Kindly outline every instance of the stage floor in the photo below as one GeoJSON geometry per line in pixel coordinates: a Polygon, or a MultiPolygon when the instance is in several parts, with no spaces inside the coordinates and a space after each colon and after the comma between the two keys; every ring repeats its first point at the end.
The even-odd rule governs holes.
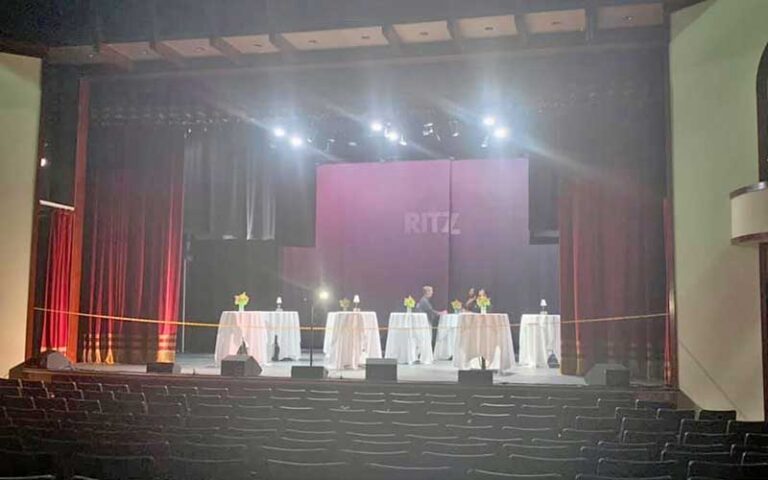
{"type": "MultiPolygon", "coordinates": [[[[520,367],[516,366],[510,375],[494,375],[494,384],[512,384],[585,385],[583,377],[563,375],[557,369],[520,367]]],[[[438,361],[431,365],[398,365],[398,380],[408,382],[437,382],[456,383],[458,379],[458,371],[451,361],[438,361]]],[[[177,354],[177,363],[181,366],[183,374],[220,375],[220,367],[214,366],[213,354],[177,354]]],[[[289,378],[292,365],[309,365],[309,355],[305,350],[300,361],[286,361],[274,362],[263,367],[263,376],[289,378]]],[[[113,365],[79,363],[75,366],[78,370],[117,373],[145,373],[145,366],[121,364],[113,365]]],[[[359,370],[329,370],[329,379],[352,379],[363,380],[365,376],[364,368],[359,370]]],[[[314,353],[314,365],[323,365],[323,353],[314,353]]]]}

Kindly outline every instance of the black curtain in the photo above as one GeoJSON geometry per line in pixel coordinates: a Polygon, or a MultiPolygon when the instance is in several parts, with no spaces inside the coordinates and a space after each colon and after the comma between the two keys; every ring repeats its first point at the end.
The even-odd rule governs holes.
{"type": "Polygon", "coordinates": [[[275,236],[275,203],[274,184],[276,180],[275,155],[268,147],[263,130],[248,124],[236,123],[192,128],[188,130],[185,151],[185,200],[184,223],[185,233],[196,238],[213,238],[259,240],[273,240],[275,236]]]}
{"type": "Polygon", "coordinates": [[[215,349],[216,328],[222,311],[236,309],[233,302],[233,296],[244,291],[250,296],[249,310],[266,309],[274,309],[274,302],[279,293],[280,285],[278,267],[279,250],[275,241],[219,240],[197,240],[191,242],[187,259],[186,317],[190,322],[210,323],[211,327],[191,327],[185,329],[185,352],[211,354],[215,349]]]}

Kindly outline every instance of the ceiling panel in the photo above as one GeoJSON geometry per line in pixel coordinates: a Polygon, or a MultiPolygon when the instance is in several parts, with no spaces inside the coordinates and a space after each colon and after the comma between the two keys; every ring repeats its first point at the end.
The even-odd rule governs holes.
{"type": "Polygon", "coordinates": [[[382,32],[382,27],[374,26],[376,27],[368,27],[345,29],[303,32],[283,33],[282,36],[297,49],[302,50],[336,49],[341,48],[350,48],[370,46],[378,46],[387,45],[388,43],[382,32]]]}
{"type": "Polygon", "coordinates": [[[605,29],[620,28],[643,27],[654,26],[663,24],[664,18],[663,9],[663,5],[659,3],[652,4],[639,4],[608,6],[598,9],[598,27],[605,29]]]}
{"type": "Polygon", "coordinates": [[[208,39],[192,39],[170,40],[165,40],[164,43],[184,57],[190,58],[209,57],[222,55],[219,51],[211,46],[208,39]]]}
{"type": "Polygon", "coordinates": [[[513,14],[503,16],[479,17],[461,19],[457,21],[457,26],[462,37],[471,39],[478,38],[491,38],[505,36],[512,36],[517,34],[517,31],[513,14]]]}
{"type": "Polygon", "coordinates": [[[532,33],[552,33],[565,32],[584,31],[586,27],[586,11],[581,8],[576,10],[566,10],[541,12],[526,14],[525,21],[529,31],[532,33]]]}
{"type": "Polygon", "coordinates": [[[134,42],[130,43],[118,43],[110,44],[111,47],[119,53],[128,58],[135,61],[156,60],[161,58],[155,51],[150,48],[149,42],[134,42]]]}
{"type": "Polygon", "coordinates": [[[404,43],[426,43],[433,42],[450,41],[452,38],[449,32],[447,21],[436,21],[434,22],[427,22],[407,24],[401,24],[393,25],[394,30],[404,43]]]}
{"type": "Polygon", "coordinates": [[[237,36],[223,37],[225,41],[244,54],[276,53],[280,50],[270,42],[268,35],[264,34],[265,35],[251,35],[237,36]]]}

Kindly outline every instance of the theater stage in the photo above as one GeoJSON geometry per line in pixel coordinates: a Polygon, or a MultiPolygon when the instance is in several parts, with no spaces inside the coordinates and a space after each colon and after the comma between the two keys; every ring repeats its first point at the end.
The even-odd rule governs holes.
{"type": "MultiPolygon", "coordinates": [[[[494,383],[500,384],[585,385],[584,378],[576,376],[562,375],[558,369],[541,369],[515,366],[512,374],[494,377],[494,383]]],[[[398,365],[398,379],[402,382],[426,382],[457,383],[458,371],[451,361],[438,361],[431,365],[398,365]]],[[[220,367],[214,366],[213,354],[177,354],[177,363],[181,366],[183,374],[211,375],[220,375],[220,367]]],[[[291,367],[295,365],[309,365],[309,352],[304,350],[301,361],[286,361],[274,362],[265,366],[262,375],[266,377],[286,378],[290,377],[291,367]]],[[[77,370],[110,373],[141,373],[145,371],[145,365],[129,365],[125,364],[111,365],[81,363],[76,365],[77,370]]],[[[329,370],[329,379],[363,380],[365,376],[364,369],[358,370],[329,370]]],[[[323,365],[323,354],[315,352],[314,365],[323,365]]]]}

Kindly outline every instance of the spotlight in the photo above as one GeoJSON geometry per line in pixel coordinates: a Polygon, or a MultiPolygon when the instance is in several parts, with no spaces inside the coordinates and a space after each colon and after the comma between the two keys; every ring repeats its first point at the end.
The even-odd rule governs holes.
{"type": "Polygon", "coordinates": [[[385,135],[386,139],[393,143],[398,141],[400,139],[400,135],[397,131],[393,130],[389,130],[385,135]]]}
{"type": "Polygon", "coordinates": [[[400,146],[406,146],[408,145],[407,142],[404,137],[401,136],[398,143],[399,143],[400,146]]]}
{"type": "Polygon", "coordinates": [[[508,137],[509,133],[508,129],[505,127],[499,127],[493,130],[493,136],[497,139],[504,139],[508,137]]]}
{"type": "Polygon", "coordinates": [[[286,135],[286,131],[284,128],[280,127],[275,127],[273,130],[273,135],[278,138],[281,138],[285,136],[286,135]]]}
{"type": "Polygon", "coordinates": [[[291,146],[295,148],[298,148],[304,145],[304,141],[301,137],[294,135],[295,136],[291,136],[290,141],[291,146]]]}
{"type": "Polygon", "coordinates": [[[430,122],[423,125],[422,134],[425,137],[432,135],[435,133],[434,127],[434,123],[430,122]]]}
{"type": "Polygon", "coordinates": [[[43,168],[47,167],[49,163],[46,157],[42,157],[40,160],[40,167],[43,168]]]}
{"type": "Polygon", "coordinates": [[[320,301],[327,301],[330,297],[330,292],[326,289],[322,288],[317,292],[317,296],[320,301]]]}
{"type": "Polygon", "coordinates": [[[384,127],[383,124],[379,121],[372,121],[370,124],[370,128],[373,132],[377,132],[377,133],[382,131],[384,127]]]}
{"type": "Polygon", "coordinates": [[[448,127],[450,134],[451,137],[458,137],[460,133],[459,130],[459,124],[457,120],[452,119],[448,121],[448,127]]]}
{"type": "Polygon", "coordinates": [[[482,121],[484,126],[489,127],[493,127],[496,123],[496,118],[493,116],[485,116],[482,121]]]}

